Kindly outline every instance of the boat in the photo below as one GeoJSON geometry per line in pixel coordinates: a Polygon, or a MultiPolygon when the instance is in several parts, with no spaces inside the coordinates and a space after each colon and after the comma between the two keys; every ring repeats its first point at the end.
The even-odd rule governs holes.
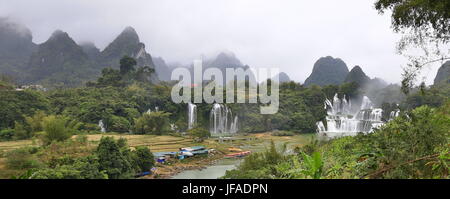
{"type": "Polygon", "coordinates": [[[245,152],[234,153],[225,155],[225,157],[230,158],[239,158],[244,157],[251,154],[251,151],[243,151],[245,152]]]}
{"type": "Polygon", "coordinates": [[[243,152],[243,150],[238,148],[232,147],[228,148],[228,151],[233,152],[243,152]]]}

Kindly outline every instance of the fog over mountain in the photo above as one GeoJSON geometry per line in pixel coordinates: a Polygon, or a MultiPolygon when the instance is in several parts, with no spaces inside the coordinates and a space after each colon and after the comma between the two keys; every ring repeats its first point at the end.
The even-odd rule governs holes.
{"type": "MultiPolygon", "coordinates": [[[[365,73],[371,77],[379,77],[391,83],[400,83],[402,68],[407,62],[405,58],[395,53],[395,45],[400,36],[391,31],[389,14],[380,16],[374,8],[372,0],[353,0],[339,1],[319,0],[315,1],[293,0],[284,1],[266,0],[217,0],[213,1],[207,0],[176,1],[150,0],[115,1],[99,0],[94,1],[80,0],[59,1],[53,0],[27,1],[23,0],[10,1],[0,0],[0,17],[7,17],[23,24],[33,32],[33,43],[40,44],[45,42],[56,29],[66,31],[77,44],[90,40],[101,51],[127,26],[134,27],[145,47],[146,51],[154,57],[162,57],[166,63],[178,62],[188,66],[195,59],[226,50],[232,51],[244,63],[252,67],[279,67],[281,72],[286,72],[292,80],[304,82],[311,72],[314,64],[319,58],[329,55],[343,59],[348,66],[362,65],[365,73]]],[[[425,69],[421,75],[426,76],[427,83],[432,84],[440,64],[425,69]]]]}

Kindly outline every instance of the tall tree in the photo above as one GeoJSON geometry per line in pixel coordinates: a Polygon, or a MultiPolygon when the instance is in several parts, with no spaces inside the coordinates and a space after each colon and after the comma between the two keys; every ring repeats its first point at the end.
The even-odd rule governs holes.
{"type": "Polygon", "coordinates": [[[413,86],[418,74],[422,68],[426,65],[437,62],[442,63],[450,58],[449,54],[442,51],[448,50],[448,44],[450,40],[450,1],[446,0],[376,0],[375,7],[381,14],[389,10],[392,11],[392,26],[395,32],[404,34],[397,47],[399,54],[405,55],[410,61],[403,74],[403,79],[402,84],[404,93],[408,93],[410,88],[413,86]],[[419,49],[423,51],[423,55],[407,55],[409,49],[419,49]]]}
{"type": "Polygon", "coordinates": [[[134,66],[138,65],[137,64],[137,61],[133,58],[128,56],[124,56],[120,61],[120,73],[122,74],[126,74],[130,72],[135,70],[134,66]]]}

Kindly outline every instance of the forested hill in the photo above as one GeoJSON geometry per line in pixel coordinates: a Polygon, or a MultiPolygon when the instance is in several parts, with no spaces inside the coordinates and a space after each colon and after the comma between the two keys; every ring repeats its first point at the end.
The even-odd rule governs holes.
{"type": "Polygon", "coordinates": [[[345,82],[349,83],[352,82],[358,83],[359,85],[363,85],[367,84],[370,80],[370,78],[365,74],[360,66],[355,66],[348,74],[346,78],[345,77],[345,82]]]}
{"type": "Polygon", "coordinates": [[[344,82],[346,77],[349,72],[348,68],[344,61],[338,58],[334,58],[330,56],[326,56],[328,57],[323,57],[318,60],[314,65],[313,71],[310,76],[306,79],[305,84],[307,86],[315,84],[320,86],[331,85],[338,85],[344,82]]]}
{"type": "MultiPolygon", "coordinates": [[[[145,45],[139,39],[137,32],[131,27],[125,28],[123,32],[102,51],[97,48],[93,42],[87,42],[78,44],[71,38],[69,34],[61,30],[56,31],[43,43],[37,45],[32,42],[32,34],[30,30],[24,26],[13,22],[4,18],[0,18],[0,74],[10,76],[18,84],[41,84],[47,87],[76,87],[84,85],[85,82],[97,79],[100,75],[102,69],[107,67],[118,68],[118,64],[120,59],[125,56],[129,56],[137,60],[137,66],[147,66],[154,69],[155,67],[151,56],[146,50],[145,45]]],[[[158,82],[159,80],[156,74],[152,74],[152,82],[158,82]]]]}
{"type": "Polygon", "coordinates": [[[442,65],[439,69],[436,77],[434,81],[434,84],[446,83],[450,83],[450,61],[448,61],[442,65]]]}
{"type": "Polygon", "coordinates": [[[33,53],[28,64],[28,67],[26,71],[28,77],[22,82],[29,84],[35,83],[49,85],[53,85],[60,84],[69,87],[74,87],[83,83],[83,81],[95,78],[95,74],[100,71],[94,69],[95,63],[92,63],[89,58],[80,46],[78,46],[72,38],[65,32],[58,30],[56,30],[47,41],[39,45],[37,51],[33,53]]]}
{"type": "Polygon", "coordinates": [[[32,36],[31,31],[27,28],[21,25],[13,23],[5,18],[0,18],[0,73],[16,77],[20,77],[24,70],[32,53],[37,49],[37,45],[32,42],[32,36]]]}

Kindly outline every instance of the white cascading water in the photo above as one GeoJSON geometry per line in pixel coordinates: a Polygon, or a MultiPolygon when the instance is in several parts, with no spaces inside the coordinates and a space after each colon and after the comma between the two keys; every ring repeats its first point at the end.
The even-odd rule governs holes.
{"type": "Polygon", "coordinates": [[[210,115],[210,132],[212,136],[228,135],[232,134],[236,134],[238,131],[238,117],[237,115],[233,117],[233,114],[231,110],[225,105],[217,103],[213,105],[210,115]]]}
{"type": "MultiPolygon", "coordinates": [[[[153,113],[152,112],[151,108],[150,108],[144,113],[149,114],[153,113]]],[[[158,112],[159,111],[159,107],[157,106],[155,106],[155,112],[158,112]]]]}
{"type": "Polygon", "coordinates": [[[391,111],[389,119],[389,121],[394,119],[395,118],[399,116],[400,112],[400,111],[398,108],[397,110],[391,111]]]}
{"type": "Polygon", "coordinates": [[[194,128],[195,125],[197,120],[197,105],[193,104],[190,101],[188,104],[188,129],[190,129],[194,128]]]}
{"type": "Polygon", "coordinates": [[[378,108],[373,108],[373,104],[368,97],[364,96],[360,109],[355,112],[352,112],[352,108],[351,101],[346,99],[346,95],[341,100],[336,93],[332,103],[330,100],[326,99],[324,108],[327,110],[326,127],[322,121],[317,123],[317,130],[319,134],[331,138],[345,136],[351,136],[355,135],[360,132],[365,133],[371,132],[374,128],[378,128],[384,124],[382,121],[382,116],[383,110],[378,108]]]}
{"type": "Polygon", "coordinates": [[[103,120],[100,120],[98,124],[98,125],[100,128],[102,133],[105,133],[106,131],[105,124],[104,126],[103,120]]]}

